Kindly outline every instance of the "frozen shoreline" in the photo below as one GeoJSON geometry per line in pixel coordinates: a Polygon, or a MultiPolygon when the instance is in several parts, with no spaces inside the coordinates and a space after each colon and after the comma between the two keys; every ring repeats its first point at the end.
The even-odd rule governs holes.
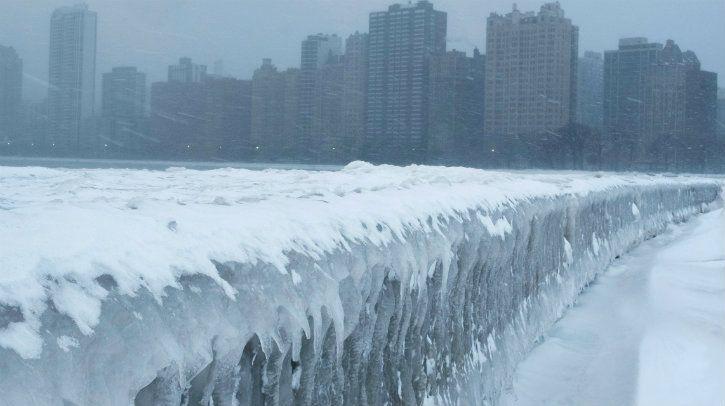
{"type": "Polygon", "coordinates": [[[258,393],[307,401],[351,396],[372,404],[392,399],[454,401],[458,396],[490,402],[508,379],[512,366],[585,285],[615,257],[671,222],[691,216],[719,198],[720,184],[703,178],[581,173],[506,173],[457,168],[375,166],[357,162],[337,172],[223,169],[210,171],[67,170],[36,168],[0,168],[0,187],[7,191],[0,204],[0,285],[1,324],[0,329],[0,361],[9,366],[0,372],[0,391],[18,402],[27,402],[18,382],[34,382],[38,405],[60,398],[82,405],[112,400],[118,404],[168,391],[173,396],[239,396],[240,381],[264,375],[265,385],[258,393]],[[244,373],[244,358],[262,352],[267,362],[244,373]],[[103,372],[89,377],[91,369],[103,372]]]}

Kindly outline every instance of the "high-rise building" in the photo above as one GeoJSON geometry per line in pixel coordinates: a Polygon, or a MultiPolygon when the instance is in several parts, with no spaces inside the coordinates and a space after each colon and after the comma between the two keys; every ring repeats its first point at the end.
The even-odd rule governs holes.
{"type": "Polygon", "coordinates": [[[532,12],[523,13],[514,6],[513,11],[505,15],[493,13],[487,19],[486,57],[485,135],[504,138],[536,136],[554,131],[565,126],[576,119],[576,90],[579,29],[565,15],[559,2],[543,4],[538,13],[532,12]]]}
{"type": "Polygon", "coordinates": [[[315,146],[321,144],[312,130],[313,121],[314,99],[318,70],[329,62],[335,62],[342,53],[342,42],[340,37],[336,35],[317,34],[308,36],[301,44],[301,60],[299,77],[298,122],[299,129],[298,148],[299,156],[305,158],[316,156],[315,146]]]}
{"type": "Polygon", "coordinates": [[[471,58],[463,52],[453,50],[433,58],[431,70],[431,93],[430,130],[428,151],[431,161],[445,163],[470,164],[481,163],[485,158],[483,147],[483,117],[485,97],[485,57],[476,48],[471,58]]]}
{"type": "Polygon", "coordinates": [[[717,112],[717,75],[712,72],[702,71],[698,58],[693,51],[683,52],[672,40],[668,40],[663,48],[658,62],[649,68],[646,82],[647,96],[645,100],[645,134],[638,146],[644,149],[642,161],[650,161],[649,166],[655,168],[689,170],[702,168],[710,157],[711,147],[715,139],[717,112]]]}
{"type": "Polygon", "coordinates": [[[18,125],[20,118],[22,91],[22,74],[23,64],[16,51],[11,47],[0,46],[0,142],[7,144],[14,142],[17,135],[18,125]]]}
{"type": "Polygon", "coordinates": [[[279,154],[276,159],[292,159],[297,151],[297,147],[300,131],[298,120],[299,118],[299,84],[300,70],[297,68],[289,68],[281,73],[282,79],[284,84],[283,109],[283,135],[280,143],[279,154]]]}
{"type": "Polygon", "coordinates": [[[299,131],[297,127],[298,113],[298,69],[290,69],[280,72],[272,63],[271,59],[264,59],[261,67],[254,72],[252,83],[252,113],[251,120],[252,158],[269,161],[295,158],[295,147],[299,131]]]}
{"type": "Polygon", "coordinates": [[[659,43],[649,43],[647,39],[639,37],[620,39],[618,50],[605,52],[605,66],[604,117],[606,145],[605,157],[607,161],[617,167],[622,165],[631,164],[642,155],[642,150],[638,151],[638,146],[643,138],[646,131],[646,122],[647,76],[651,66],[658,62],[663,46],[659,43]]]}
{"type": "Polygon", "coordinates": [[[643,169],[680,168],[704,163],[707,147],[713,140],[716,128],[717,100],[717,77],[715,73],[702,71],[696,55],[690,51],[684,52],[671,40],[665,45],[650,43],[644,38],[630,38],[620,40],[618,50],[605,52],[605,94],[604,105],[607,142],[607,160],[618,166],[633,166],[643,169]]]}
{"type": "Polygon", "coordinates": [[[89,10],[87,5],[82,4],[77,6],[57,8],[51,16],[50,40],[48,104],[49,110],[49,141],[51,149],[63,153],[77,153],[91,141],[82,139],[85,123],[94,116],[95,91],[97,14],[89,10]]]}
{"type": "Polygon", "coordinates": [[[369,21],[369,47],[366,138],[364,148],[366,158],[376,161],[405,162],[425,160],[429,129],[430,65],[432,56],[446,53],[447,13],[435,10],[430,2],[423,0],[413,4],[392,4],[387,11],[371,13],[369,21]]]}
{"type": "Polygon", "coordinates": [[[282,75],[270,59],[264,59],[262,65],[254,72],[252,80],[251,137],[253,145],[253,158],[271,160],[281,153],[286,141],[283,136],[285,123],[284,111],[285,99],[285,83],[282,75]]]}
{"type": "Polygon", "coordinates": [[[202,153],[206,156],[227,159],[240,159],[249,157],[252,149],[251,136],[252,102],[252,81],[225,77],[213,77],[205,81],[206,94],[205,129],[204,136],[200,143],[202,153]]]}
{"type": "Polygon", "coordinates": [[[365,121],[368,63],[369,37],[367,33],[356,33],[347,37],[345,49],[343,75],[342,118],[342,133],[345,138],[345,144],[340,147],[344,150],[344,155],[358,159],[365,135],[365,121]]]}
{"type": "Polygon", "coordinates": [[[174,81],[154,83],[151,88],[151,134],[157,142],[156,155],[175,158],[214,159],[234,159],[245,158],[251,148],[250,141],[252,104],[251,100],[252,82],[228,78],[207,78],[202,82],[186,82],[174,81]]]}
{"type": "Polygon", "coordinates": [[[604,113],[603,109],[604,89],[604,61],[601,53],[586,51],[583,56],[579,58],[578,73],[577,96],[577,122],[597,130],[601,131],[604,125],[603,118],[604,113]]]}
{"type": "Polygon", "coordinates": [[[311,154],[315,162],[329,163],[334,162],[341,162],[348,158],[346,151],[351,142],[343,131],[342,118],[344,65],[340,56],[331,56],[328,61],[317,70],[315,81],[315,86],[313,91],[312,122],[311,154]]]}
{"type": "Polygon", "coordinates": [[[146,75],[133,67],[114,67],[111,72],[103,74],[102,85],[102,101],[103,133],[110,148],[121,153],[127,153],[136,154],[142,151],[147,147],[148,139],[144,133],[143,128],[146,106],[146,75]]]}
{"type": "Polygon", "coordinates": [[[177,158],[189,158],[201,156],[200,145],[204,130],[204,117],[206,110],[206,98],[204,84],[200,82],[191,82],[169,81],[167,82],[156,82],[151,85],[150,106],[151,110],[150,119],[152,137],[157,141],[154,153],[157,156],[177,158]]]}
{"type": "Polygon", "coordinates": [[[200,65],[192,63],[192,59],[187,57],[181,57],[177,65],[170,65],[168,68],[168,82],[195,83],[203,82],[207,74],[207,67],[204,65],[200,65]]]}
{"type": "Polygon", "coordinates": [[[721,140],[725,141],[725,89],[718,89],[718,102],[717,127],[717,133],[721,140]]]}

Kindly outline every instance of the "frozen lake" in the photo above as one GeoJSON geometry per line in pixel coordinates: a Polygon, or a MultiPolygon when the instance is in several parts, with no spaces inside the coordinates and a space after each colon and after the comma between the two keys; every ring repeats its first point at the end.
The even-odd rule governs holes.
{"type": "Polygon", "coordinates": [[[335,165],[326,165],[291,163],[238,162],[226,161],[180,161],[146,160],[98,159],[70,158],[32,157],[16,157],[0,156],[0,166],[64,168],[83,169],[136,169],[163,170],[174,167],[181,167],[198,170],[208,170],[224,168],[233,168],[254,170],[275,169],[296,169],[316,171],[340,170],[343,166],[335,165]]]}

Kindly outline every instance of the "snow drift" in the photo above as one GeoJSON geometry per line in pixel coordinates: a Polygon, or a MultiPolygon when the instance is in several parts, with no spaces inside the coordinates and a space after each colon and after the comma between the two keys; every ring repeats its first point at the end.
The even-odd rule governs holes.
{"type": "Polygon", "coordinates": [[[209,171],[76,170],[33,168],[0,168],[0,365],[0,405],[287,405],[454,404],[464,399],[479,404],[492,402],[537,338],[612,259],[670,224],[707,209],[721,195],[718,183],[694,177],[566,173],[493,172],[459,168],[373,166],[356,162],[337,172],[226,169],[209,171]]]}

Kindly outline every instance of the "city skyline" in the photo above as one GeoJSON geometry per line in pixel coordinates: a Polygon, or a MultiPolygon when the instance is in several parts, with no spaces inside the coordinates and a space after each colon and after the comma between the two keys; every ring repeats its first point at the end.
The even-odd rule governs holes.
{"type": "MultiPolygon", "coordinates": [[[[309,34],[319,32],[334,33],[343,38],[357,30],[363,32],[368,30],[368,16],[370,12],[387,9],[391,1],[374,0],[370,2],[341,5],[317,1],[290,2],[279,0],[241,5],[228,2],[162,1],[150,3],[131,1],[123,5],[103,0],[88,0],[88,4],[99,16],[97,86],[100,92],[100,73],[110,72],[115,66],[134,66],[147,73],[149,82],[165,80],[167,67],[177,62],[179,57],[186,56],[211,67],[217,60],[223,59],[228,74],[248,80],[263,58],[270,57],[281,70],[299,66],[300,53],[299,44],[309,34]],[[251,28],[249,22],[265,21],[251,28]]],[[[580,55],[587,50],[601,52],[616,48],[618,39],[625,37],[645,36],[658,43],[673,38],[684,48],[696,50],[702,61],[703,69],[725,74],[725,56],[720,50],[721,41],[711,39],[725,38],[725,27],[717,24],[715,16],[725,14],[725,3],[714,1],[698,1],[696,5],[673,2],[661,4],[651,0],[607,2],[606,6],[587,1],[579,2],[564,0],[561,5],[581,29],[580,55]],[[697,16],[703,24],[686,24],[697,16]]],[[[25,1],[9,0],[3,5],[8,12],[0,15],[0,25],[8,28],[0,33],[0,44],[14,47],[24,62],[24,99],[41,100],[47,92],[48,27],[44,25],[55,7],[69,5],[68,1],[50,0],[25,1]]],[[[464,1],[440,0],[433,5],[449,14],[447,48],[465,51],[470,55],[474,47],[485,49],[485,21],[491,12],[505,13],[511,10],[511,2],[497,0],[480,4],[464,1]]],[[[519,9],[538,9],[542,1],[518,1],[519,9]]]]}

